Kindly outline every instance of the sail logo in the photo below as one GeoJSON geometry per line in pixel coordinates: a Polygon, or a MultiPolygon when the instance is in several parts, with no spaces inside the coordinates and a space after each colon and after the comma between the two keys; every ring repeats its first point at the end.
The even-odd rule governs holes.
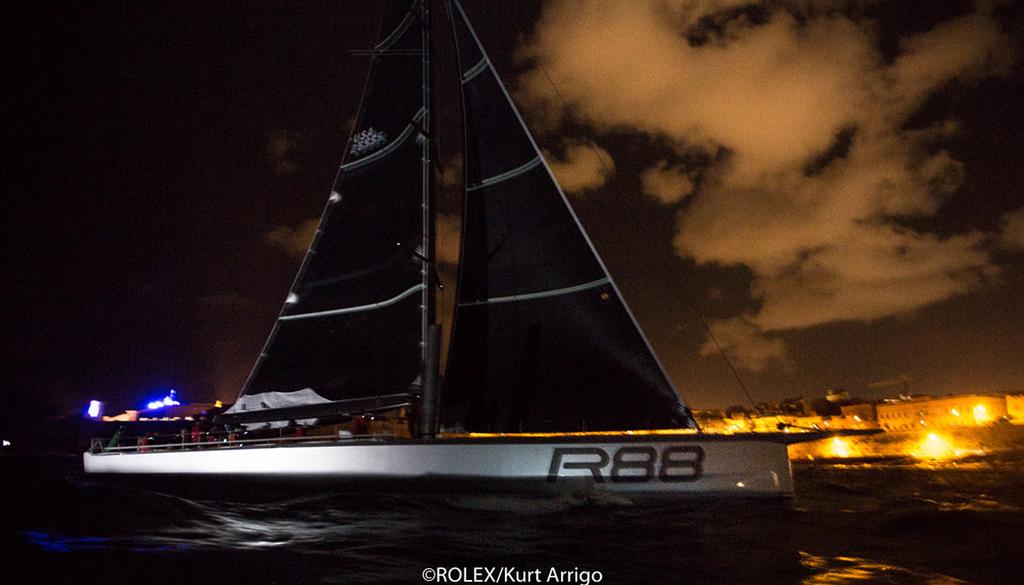
{"type": "Polygon", "coordinates": [[[654,480],[665,482],[691,482],[700,479],[703,473],[704,449],[698,446],[668,446],[660,452],[653,446],[628,446],[617,448],[611,456],[607,449],[595,447],[554,448],[547,478],[550,483],[556,482],[563,470],[588,470],[596,483],[604,483],[607,479],[614,483],[642,483],[654,480]]]}
{"type": "Polygon", "coordinates": [[[351,152],[353,156],[359,156],[376,150],[384,146],[387,140],[386,134],[371,127],[356,133],[352,138],[351,152]]]}

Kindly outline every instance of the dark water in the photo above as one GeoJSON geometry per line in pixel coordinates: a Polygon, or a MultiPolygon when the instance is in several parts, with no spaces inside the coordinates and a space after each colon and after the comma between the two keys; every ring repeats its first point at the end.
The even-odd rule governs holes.
{"type": "Polygon", "coordinates": [[[1024,583],[1024,461],[1019,457],[941,466],[876,465],[855,467],[797,466],[797,497],[781,501],[698,500],[640,506],[626,499],[536,498],[360,494],[283,494],[268,502],[254,491],[221,500],[187,498],[139,489],[98,484],[83,476],[77,457],[1,457],[3,533],[0,543],[0,583],[181,583],[420,583],[425,568],[441,567],[541,569],[540,583],[586,583],[587,571],[600,571],[604,583],[1024,583]],[[550,570],[579,571],[551,581],[550,570]]]}

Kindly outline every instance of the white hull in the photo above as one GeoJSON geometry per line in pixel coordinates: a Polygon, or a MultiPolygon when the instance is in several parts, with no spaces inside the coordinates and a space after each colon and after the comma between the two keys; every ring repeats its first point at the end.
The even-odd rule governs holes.
{"type": "Polygon", "coordinates": [[[454,489],[479,484],[512,485],[528,491],[577,491],[581,489],[640,494],[689,494],[786,495],[792,493],[792,476],[785,442],[746,436],[719,436],[683,435],[679,436],[622,437],[548,438],[541,440],[515,440],[357,441],[245,447],[215,447],[191,450],[84,454],[85,471],[94,474],[127,474],[153,476],[237,476],[272,479],[311,479],[336,481],[383,480],[396,487],[430,481],[454,489]]]}

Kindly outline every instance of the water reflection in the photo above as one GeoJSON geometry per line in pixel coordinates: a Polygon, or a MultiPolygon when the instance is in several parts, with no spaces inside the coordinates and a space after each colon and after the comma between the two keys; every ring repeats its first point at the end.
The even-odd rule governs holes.
{"type": "Polygon", "coordinates": [[[958,585],[969,584],[969,582],[940,574],[917,571],[887,563],[876,562],[861,558],[840,556],[836,557],[823,557],[801,552],[801,562],[812,574],[800,581],[804,585],[842,585],[872,583],[883,583],[895,585],[910,584],[935,585],[958,585]]]}
{"type": "Polygon", "coordinates": [[[17,540],[28,554],[46,555],[37,565],[55,572],[54,578],[83,582],[78,573],[86,569],[96,583],[126,582],[150,584],[215,569],[220,583],[350,583],[415,582],[425,566],[510,566],[527,569],[601,570],[607,583],[891,583],[1011,582],[1024,572],[1024,554],[1018,537],[1024,526],[1024,479],[1019,466],[976,463],[939,466],[797,466],[797,496],[789,500],[683,500],[651,504],[622,497],[519,497],[434,494],[328,493],[257,498],[254,489],[208,498],[92,483],[75,471],[16,489],[7,497],[17,540]],[[142,582],[128,579],[132,574],[146,574],[142,582]]]}

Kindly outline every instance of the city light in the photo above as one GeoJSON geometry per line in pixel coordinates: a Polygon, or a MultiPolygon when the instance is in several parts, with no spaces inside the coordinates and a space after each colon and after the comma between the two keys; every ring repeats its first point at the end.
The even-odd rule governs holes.
{"type": "Polygon", "coordinates": [[[918,447],[917,451],[913,453],[916,457],[930,459],[942,459],[952,457],[958,455],[951,442],[944,437],[933,432],[928,434],[918,447]]]}
{"type": "Polygon", "coordinates": [[[86,415],[90,418],[98,418],[102,411],[102,403],[97,400],[90,400],[90,401],[86,410],[86,415]]]}
{"type": "Polygon", "coordinates": [[[991,418],[985,405],[979,404],[973,407],[973,413],[975,420],[979,423],[983,423],[989,421],[991,418]]]}
{"type": "Polygon", "coordinates": [[[846,458],[850,456],[850,449],[848,443],[836,435],[831,442],[831,454],[836,457],[842,458],[846,458]]]}

